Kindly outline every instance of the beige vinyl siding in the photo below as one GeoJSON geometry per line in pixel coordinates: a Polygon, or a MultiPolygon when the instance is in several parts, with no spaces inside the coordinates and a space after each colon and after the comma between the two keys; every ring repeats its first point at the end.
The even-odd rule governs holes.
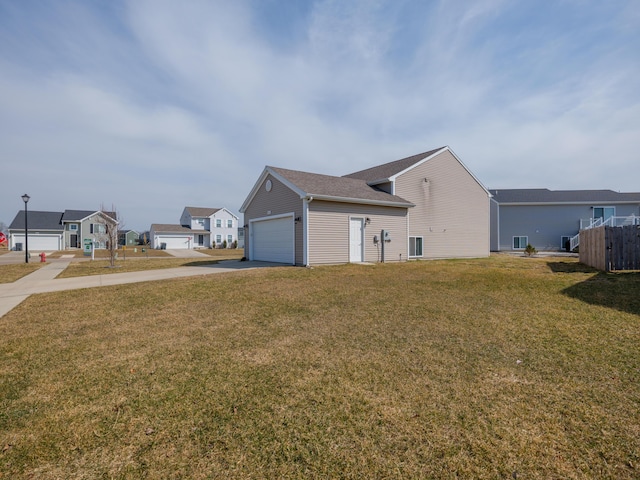
{"type": "Polygon", "coordinates": [[[389,262],[407,259],[407,243],[406,239],[407,225],[407,208],[400,208],[363,205],[313,200],[309,205],[309,264],[332,264],[349,262],[349,224],[350,218],[370,218],[370,223],[365,228],[363,237],[365,262],[376,262],[380,260],[380,244],[374,244],[373,239],[374,235],[380,236],[381,230],[385,229],[390,231],[392,241],[385,246],[385,260],[389,262]]]}
{"type": "MultiPolygon", "coordinates": [[[[267,175],[263,182],[259,187],[254,197],[244,213],[244,224],[249,226],[250,220],[258,218],[264,218],[293,212],[294,217],[302,217],[302,209],[303,202],[299,195],[271,175],[267,175]],[[271,191],[267,192],[265,188],[265,184],[267,180],[271,180],[272,184],[271,191]]],[[[303,237],[302,222],[295,222],[295,262],[298,266],[303,264],[303,237]]],[[[248,259],[250,249],[251,233],[245,230],[245,255],[248,259]]]]}
{"type": "Polygon", "coordinates": [[[457,159],[448,150],[399,176],[396,180],[395,194],[417,205],[409,211],[409,236],[423,236],[423,258],[486,257],[489,253],[489,197],[486,191],[457,159]]]}

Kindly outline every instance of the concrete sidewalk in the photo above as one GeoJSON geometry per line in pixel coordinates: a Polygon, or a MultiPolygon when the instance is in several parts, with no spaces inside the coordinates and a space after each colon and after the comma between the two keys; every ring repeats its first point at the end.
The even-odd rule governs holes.
{"type": "Polygon", "coordinates": [[[54,278],[70,264],[69,260],[62,259],[52,261],[38,270],[10,284],[0,284],[0,317],[6,314],[32,294],[124,284],[135,283],[193,276],[204,275],[259,268],[284,266],[280,264],[262,262],[230,260],[211,265],[173,268],[124,273],[116,273],[59,279],[54,278]]]}

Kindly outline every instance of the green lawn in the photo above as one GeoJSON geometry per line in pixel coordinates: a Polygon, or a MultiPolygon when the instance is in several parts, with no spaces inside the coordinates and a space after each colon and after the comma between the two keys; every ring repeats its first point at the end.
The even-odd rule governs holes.
{"type": "Polygon", "coordinates": [[[204,479],[209,478],[640,478],[640,274],[603,274],[584,267],[571,259],[494,257],[486,259],[256,270],[195,278],[32,296],[0,320],[0,478],[204,479]]]}

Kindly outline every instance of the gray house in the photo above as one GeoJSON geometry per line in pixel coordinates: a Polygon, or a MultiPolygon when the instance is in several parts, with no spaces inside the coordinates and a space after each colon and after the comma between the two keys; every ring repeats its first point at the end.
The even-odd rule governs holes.
{"type": "MultiPolygon", "coordinates": [[[[84,240],[90,241],[98,248],[106,248],[109,239],[108,228],[117,228],[117,221],[114,213],[108,212],[80,210],[66,210],[62,212],[28,211],[28,245],[30,250],[39,251],[53,251],[74,248],[81,248],[84,240]]],[[[24,211],[19,211],[9,227],[9,249],[20,249],[25,243],[25,226],[24,211]]]]}
{"type": "Polygon", "coordinates": [[[331,264],[354,262],[398,261],[423,258],[481,257],[489,255],[489,193],[448,146],[340,177],[298,171],[266,166],[240,209],[245,219],[245,256],[250,259],[300,265],[331,264]]]}
{"type": "Polygon", "coordinates": [[[529,244],[542,251],[570,250],[570,241],[583,229],[606,222],[615,225],[623,224],[640,215],[640,193],[621,193],[610,190],[561,190],[555,191],[547,189],[491,189],[491,251],[522,251],[529,244]]]}

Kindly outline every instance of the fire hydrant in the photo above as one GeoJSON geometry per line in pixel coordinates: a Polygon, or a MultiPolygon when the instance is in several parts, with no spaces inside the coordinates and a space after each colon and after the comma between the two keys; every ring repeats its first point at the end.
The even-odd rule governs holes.
{"type": "Polygon", "coordinates": [[[45,263],[46,261],[46,254],[47,253],[43,252],[39,254],[41,263],[45,263]]]}

